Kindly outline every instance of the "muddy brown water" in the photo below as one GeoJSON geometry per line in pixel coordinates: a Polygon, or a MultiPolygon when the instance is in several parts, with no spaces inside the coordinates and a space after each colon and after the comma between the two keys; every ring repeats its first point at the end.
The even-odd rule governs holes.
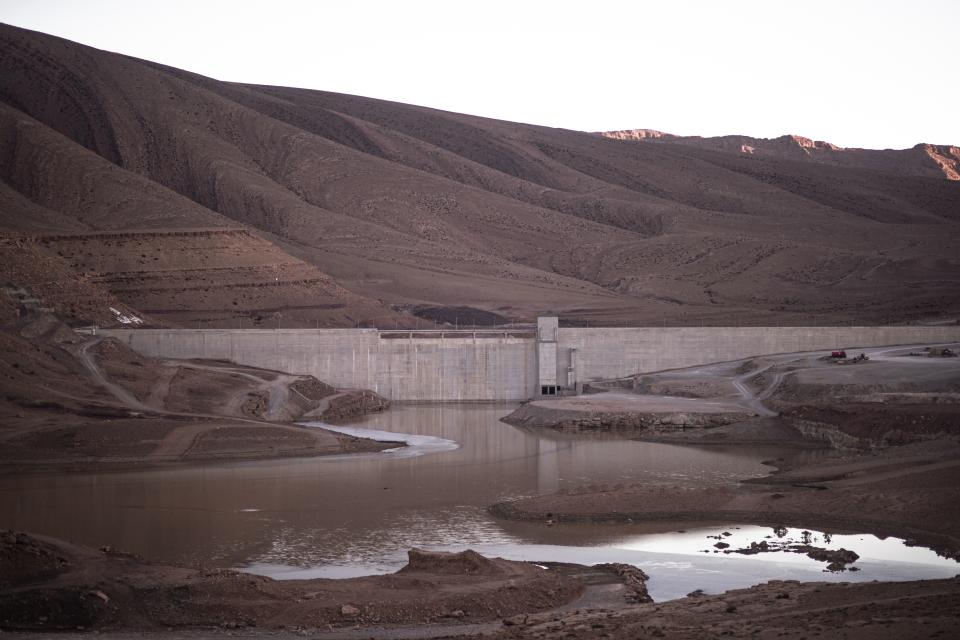
{"type": "MultiPolygon", "coordinates": [[[[160,561],[239,567],[277,577],[344,577],[397,570],[411,547],[452,550],[472,547],[484,553],[520,559],[593,563],[611,561],[629,561],[651,572],[654,597],[674,597],[700,587],[718,590],[821,569],[816,564],[780,566],[752,558],[697,557],[696,541],[680,547],[665,542],[683,537],[656,538],[673,527],[661,522],[653,529],[583,525],[555,527],[496,521],[484,509],[499,500],[584,486],[637,483],[725,483],[770,472],[762,462],[785,453],[768,447],[697,447],[612,440],[590,440],[521,430],[498,421],[514,407],[506,405],[407,405],[352,423],[349,428],[413,435],[412,445],[392,452],[339,457],[228,463],[144,471],[5,477],[0,480],[0,526],[41,533],[93,546],[108,545],[160,561]]],[[[895,575],[938,577],[957,569],[931,564],[936,575],[910,570],[895,575]]],[[[703,529],[700,538],[716,531],[703,529]]]]}

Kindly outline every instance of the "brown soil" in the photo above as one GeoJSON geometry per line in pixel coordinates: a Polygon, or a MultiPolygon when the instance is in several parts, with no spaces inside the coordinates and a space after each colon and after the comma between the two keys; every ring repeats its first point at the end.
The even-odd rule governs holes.
{"type": "Polygon", "coordinates": [[[637,393],[688,398],[718,398],[735,393],[734,389],[728,381],[720,380],[688,380],[666,379],[661,375],[659,376],[638,376],[632,380],[631,390],[637,393]]]}
{"type": "Polygon", "coordinates": [[[818,323],[856,319],[871,323],[926,318],[955,320],[960,308],[955,244],[960,198],[960,181],[949,179],[957,152],[949,146],[866,152],[839,150],[793,138],[713,143],[672,138],[638,143],[567,130],[506,122],[324,91],[228,83],[5,25],[0,28],[0,203],[6,240],[20,245],[0,274],[76,322],[104,317],[115,298],[154,323],[213,326],[354,326],[357,322],[388,327],[457,320],[462,310],[472,324],[530,318],[549,310],[580,324],[818,323]],[[66,275],[53,286],[33,264],[53,264],[66,275]]]}
{"type": "Polygon", "coordinates": [[[361,390],[340,392],[309,376],[296,376],[223,362],[159,360],[139,356],[117,341],[79,336],[49,315],[39,315],[0,330],[0,343],[6,356],[0,362],[0,459],[4,474],[31,470],[117,467],[221,459],[324,455],[377,450],[393,446],[288,423],[309,415],[313,419],[345,418],[386,408],[388,402],[372,392],[361,390]]]}
{"type": "Polygon", "coordinates": [[[605,432],[638,437],[655,436],[688,430],[703,430],[739,423],[754,416],[733,403],[703,401],[693,398],[671,397],[608,392],[600,394],[550,400],[540,400],[526,403],[501,420],[516,426],[536,428],[547,428],[563,432],[586,433],[605,432]]]}
{"type": "Polygon", "coordinates": [[[279,629],[284,628],[324,628],[446,622],[472,623],[554,608],[580,595],[584,584],[557,571],[546,570],[531,564],[485,558],[471,551],[454,554],[427,553],[411,549],[409,564],[395,574],[338,580],[325,579],[280,581],[222,569],[208,570],[156,564],[105,548],[99,551],[43,537],[7,531],[0,534],[0,628],[11,630],[77,630],[160,629],[202,627],[279,629]]]}
{"type": "Polygon", "coordinates": [[[390,405],[388,401],[374,392],[367,390],[353,390],[329,396],[319,408],[304,414],[304,417],[315,417],[323,421],[336,422],[347,420],[362,414],[383,411],[390,405]]]}
{"type": "Polygon", "coordinates": [[[587,611],[571,614],[544,614],[529,616],[524,624],[510,626],[492,637],[499,639],[512,638],[610,638],[622,640],[667,638],[685,640],[712,640],[718,638],[791,638],[843,638],[849,640],[899,640],[905,638],[954,638],[960,615],[960,579],[916,582],[839,584],[774,581],[747,589],[736,590],[713,596],[694,594],[685,598],[660,604],[647,604],[620,611],[587,611]]]}

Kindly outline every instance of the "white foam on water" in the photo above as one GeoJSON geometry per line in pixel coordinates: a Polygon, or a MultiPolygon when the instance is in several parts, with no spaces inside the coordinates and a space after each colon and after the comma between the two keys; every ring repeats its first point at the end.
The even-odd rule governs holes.
{"type": "Polygon", "coordinates": [[[333,425],[318,421],[298,423],[305,426],[320,428],[330,431],[361,438],[382,442],[402,442],[406,445],[380,451],[379,455],[395,458],[412,458],[430,454],[452,451],[460,448],[460,444],[455,441],[435,436],[414,434],[406,434],[351,426],[333,425]]]}

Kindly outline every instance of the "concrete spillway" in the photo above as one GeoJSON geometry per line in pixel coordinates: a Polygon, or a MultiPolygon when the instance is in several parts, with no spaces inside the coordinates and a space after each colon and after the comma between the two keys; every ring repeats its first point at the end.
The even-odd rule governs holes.
{"type": "Polygon", "coordinates": [[[102,329],[101,335],[115,337],[142,354],[153,357],[220,359],[298,374],[308,374],[338,387],[371,389],[395,401],[474,401],[523,400],[540,395],[545,387],[571,387],[584,382],[622,377],[635,374],[739,359],[764,354],[908,344],[960,342],[960,326],[815,327],[558,328],[555,318],[541,318],[536,331],[381,331],[374,329],[102,329]]]}

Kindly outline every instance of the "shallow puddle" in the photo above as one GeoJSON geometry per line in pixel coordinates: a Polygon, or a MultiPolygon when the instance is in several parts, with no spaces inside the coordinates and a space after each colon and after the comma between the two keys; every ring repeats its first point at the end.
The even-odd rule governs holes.
{"type": "MultiPolygon", "coordinates": [[[[842,582],[886,581],[951,578],[960,573],[960,563],[940,556],[926,548],[905,545],[903,540],[895,538],[882,539],[869,534],[826,534],[822,532],[796,529],[775,530],[769,527],[730,525],[692,528],[665,533],[623,534],[610,540],[587,546],[525,542],[521,540],[497,543],[435,545],[428,548],[437,551],[460,551],[468,547],[488,556],[536,562],[556,561],[590,565],[602,563],[628,563],[641,568],[649,575],[648,590],[656,602],[682,597],[697,589],[713,594],[775,580],[842,582]],[[828,571],[826,562],[814,560],[801,553],[781,551],[744,555],[731,552],[765,540],[775,540],[785,543],[808,544],[828,550],[847,549],[861,556],[844,571],[828,571]],[[713,547],[720,540],[729,545],[728,553],[713,547]]],[[[304,567],[258,562],[242,567],[246,571],[279,579],[341,578],[394,572],[406,563],[406,555],[401,552],[392,552],[373,560],[358,558],[352,563],[304,567]]],[[[579,538],[590,525],[560,525],[553,528],[558,537],[579,538]]]]}

